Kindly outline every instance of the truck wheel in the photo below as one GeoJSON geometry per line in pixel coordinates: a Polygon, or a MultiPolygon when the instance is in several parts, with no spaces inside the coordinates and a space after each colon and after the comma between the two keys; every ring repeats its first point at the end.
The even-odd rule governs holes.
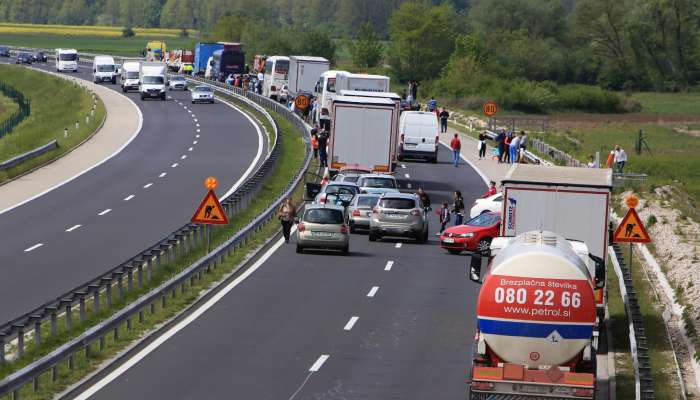
{"type": "Polygon", "coordinates": [[[122,90],[125,94],[127,91],[125,87],[122,87],[122,90]]]}
{"type": "Polygon", "coordinates": [[[438,159],[436,155],[435,157],[431,158],[430,162],[433,164],[437,164],[438,159]]]}
{"type": "Polygon", "coordinates": [[[403,161],[404,159],[403,155],[399,154],[397,157],[398,162],[399,161],[403,161]]]}
{"type": "Polygon", "coordinates": [[[145,99],[145,97],[143,94],[140,96],[142,101],[146,100],[145,99]]]}
{"type": "Polygon", "coordinates": [[[116,84],[116,77],[113,77],[111,82],[113,85],[116,84]]]}
{"type": "Polygon", "coordinates": [[[166,100],[166,96],[164,92],[160,97],[162,101],[165,101],[166,100]]]}

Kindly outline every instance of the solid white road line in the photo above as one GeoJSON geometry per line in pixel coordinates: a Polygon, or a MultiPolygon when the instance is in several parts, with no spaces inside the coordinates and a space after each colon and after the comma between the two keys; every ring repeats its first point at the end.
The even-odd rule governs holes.
{"type": "Polygon", "coordinates": [[[379,287],[377,286],[373,286],[369,292],[368,291],[367,297],[371,297],[370,298],[374,297],[379,289],[379,287]]]}
{"type": "Polygon", "coordinates": [[[350,318],[350,319],[346,324],[343,329],[346,331],[350,331],[353,327],[359,318],[358,316],[354,316],[350,318]]]}
{"type": "Polygon", "coordinates": [[[131,194],[133,195],[130,195],[123,199],[125,201],[129,201],[135,197],[135,195],[131,194]]]}
{"type": "Polygon", "coordinates": [[[111,209],[106,209],[104,210],[97,215],[101,216],[105,215],[112,211],[112,209],[111,209]]]}
{"type": "Polygon", "coordinates": [[[28,248],[23,251],[25,252],[30,252],[44,245],[42,244],[44,243],[39,243],[35,245],[28,248]]]}
{"type": "Polygon", "coordinates": [[[81,227],[83,225],[78,224],[76,225],[75,225],[65,230],[67,232],[71,232],[81,227]]]}
{"type": "Polygon", "coordinates": [[[160,174],[159,177],[160,178],[162,178],[166,176],[167,174],[168,173],[164,172],[160,174]]]}
{"type": "Polygon", "coordinates": [[[180,164],[177,163],[175,163],[171,165],[171,168],[175,168],[180,164]]]}
{"type": "Polygon", "coordinates": [[[153,183],[149,183],[145,185],[142,187],[145,189],[151,188],[149,187],[153,186],[153,183]]]}
{"type": "MultiPolygon", "coordinates": [[[[284,239],[280,237],[280,240],[275,244],[265,253],[249,268],[223,289],[185,318],[156,339],[136,354],[131,357],[120,366],[80,394],[74,400],[86,400],[120,376],[125,372],[135,365],[165,342],[198,318],[207,311],[264,264],[284,243],[284,239]]],[[[327,354],[318,367],[322,365],[328,357],[327,354]]],[[[292,233],[296,231],[296,227],[294,227],[292,233]]]]}
{"type": "Polygon", "coordinates": [[[330,356],[324,354],[319,357],[313,365],[309,368],[309,372],[316,372],[320,370],[320,369],[329,357],[330,356]]]}
{"type": "Polygon", "coordinates": [[[394,261],[387,261],[386,265],[384,270],[386,271],[390,271],[392,268],[394,264],[394,261]]]}
{"type": "Polygon", "coordinates": [[[182,155],[181,158],[183,160],[187,158],[187,155],[182,155]]]}
{"type": "Polygon", "coordinates": [[[402,242],[399,242],[395,244],[395,248],[399,249],[400,248],[402,247],[402,242]]]}

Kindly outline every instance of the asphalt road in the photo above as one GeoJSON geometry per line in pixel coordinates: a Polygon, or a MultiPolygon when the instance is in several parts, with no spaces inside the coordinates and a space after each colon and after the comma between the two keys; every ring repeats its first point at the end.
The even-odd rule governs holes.
{"type": "MultiPolygon", "coordinates": [[[[148,346],[123,367],[110,374],[112,380],[101,381],[78,398],[105,399],[142,398],[155,399],[219,399],[228,398],[266,400],[297,399],[464,399],[466,395],[465,379],[470,363],[475,325],[475,303],[479,288],[466,277],[468,256],[452,256],[441,250],[435,236],[437,217],[431,214],[430,243],[421,245],[408,240],[386,240],[370,244],[365,234],[352,235],[350,256],[322,253],[296,255],[294,243],[282,246],[244,280],[199,317],[175,333],[158,347],[148,346]]],[[[464,166],[458,169],[449,164],[450,154],[442,147],[439,165],[408,162],[397,170],[402,186],[425,186],[434,205],[451,197],[452,190],[462,190],[467,207],[486,190],[485,184],[471,168],[464,166]]]]}
{"type": "MultiPolygon", "coordinates": [[[[213,175],[219,179],[218,195],[223,195],[246,173],[266,144],[254,126],[244,115],[221,103],[191,105],[189,92],[168,92],[175,99],[142,101],[135,92],[128,95],[142,111],[144,119],[141,133],[119,154],[93,170],[39,198],[0,215],[0,232],[3,232],[0,253],[0,320],[4,322],[16,317],[126,261],[189,220],[205,193],[203,182],[206,177],[213,175]]],[[[89,67],[80,69],[81,78],[91,79],[89,67]]],[[[42,68],[51,69],[53,64],[47,63],[42,68]]]]}

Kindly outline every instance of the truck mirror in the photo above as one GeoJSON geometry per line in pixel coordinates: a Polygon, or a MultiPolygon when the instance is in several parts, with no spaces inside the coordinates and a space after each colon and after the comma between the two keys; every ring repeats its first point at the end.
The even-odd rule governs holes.
{"type": "Polygon", "coordinates": [[[604,288],[606,280],[606,267],[605,262],[603,259],[592,254],[589,254],[589,258],[595,263],[595,275],[594,279],[596,288],[604,288]]]}
{"type": "Polygon", "coordinates": [[[485,257],[478,253],[475,253],[470,256],[470,267],[469,276],[472,281],[480,284],[483,282],[481,274],[482,268],[482,264],[485,257]]]}

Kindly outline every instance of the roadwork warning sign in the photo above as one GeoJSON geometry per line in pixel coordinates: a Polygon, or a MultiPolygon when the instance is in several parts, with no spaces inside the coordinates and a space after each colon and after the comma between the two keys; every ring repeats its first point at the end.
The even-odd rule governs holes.
{"type": "Polygon", "coordinates": [[[229,223],[228,218],[213,190],[209,190],[207,194],[197,209],[191,220],[192,223],[221,225],[225,225],[229,223]]]}
{"type": "Polygon", "coordinates": [[[613,235],[613,241],[616,242],[639,243],[647,243],[651,242],[650,237],[634,208],[630,208],[613,235]]]}

